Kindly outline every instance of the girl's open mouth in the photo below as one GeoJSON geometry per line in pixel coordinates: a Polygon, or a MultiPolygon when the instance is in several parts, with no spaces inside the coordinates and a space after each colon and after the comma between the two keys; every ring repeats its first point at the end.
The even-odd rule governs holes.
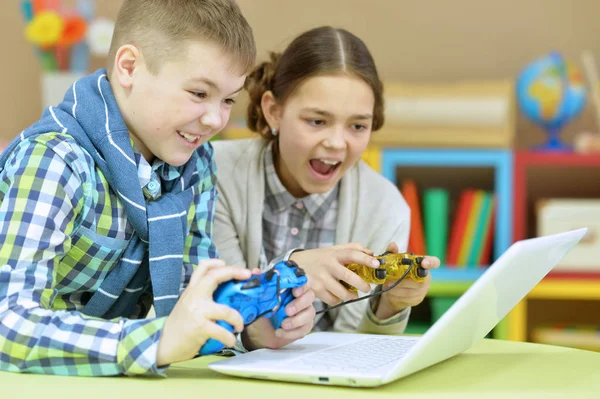
{"type": "Polygon", "coordinates": [[[336,161],[321,159],[312,159],[309,161],[310,167],[315,175],[320,178],[325,179],[329,178],[334,175],[336,171],[341,163],[341,161],[336,161]]]}

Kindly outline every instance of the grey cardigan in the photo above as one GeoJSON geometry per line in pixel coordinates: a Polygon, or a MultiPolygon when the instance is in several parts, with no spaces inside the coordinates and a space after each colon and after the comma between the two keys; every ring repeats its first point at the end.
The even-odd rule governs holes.
{"type": "MultiPolygon", "coordinates": [[[[213,142],[217,172],[217,184],[218,198],[215,215],[214,242],[221,257],[227,264],[253,268],[258,266],[262,243],[262,219],[265,196],[265,175],[263,159],[267,143],[264,139],[229,140],[213,142]]],[[[341,181],[336,232],[336,244],[359,242],[377,254],[384,252],[389,242],[397,243],[401,252],[406,250],[410,223],[410,210],[396,186],[374,171],[361,160],[357,165],[347,171],[341,181]]],[[[368,299],[333,309],[334,331],[392,334],[399,334],[404,331],[408,317],[402,322],[388,323],[384,320],[376,324],[367,315],[368,299]]]]}

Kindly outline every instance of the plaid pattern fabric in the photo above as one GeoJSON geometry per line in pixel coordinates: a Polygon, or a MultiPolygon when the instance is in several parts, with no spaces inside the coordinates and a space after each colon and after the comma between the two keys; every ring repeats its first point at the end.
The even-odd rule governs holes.
{"type": "MultiPolygon", "coordinates": [[[[313,194],[298,200],[288,192],[279,179],[275,170],[273,159],[273,142],[270,142],[265,152],[264,162],[266,178],[265,193],[265,206],[263,212],[263,251],[261,251],[261,269],[266,269],[273,263],[283,259],[285,253],[294,248],[311,249],[335,245],[335,236],[337,220],[339,184],[325,194],[313,194]]],[[[313,331],[325,331],[330,329],[333,323],[328,313],[317,315],[313,331]]],[[[324,309],[326,305],[318,299],[313,303],[317,311],[324,309]]]]}
{"type": "MultiPolygon", "coordinates": [[[[266,183],[265,188],[265,206],[263,212],[263,246],[260,257],[260,269],[267,269],[276,263],[285,259],[293,249],[313,249],[335,245],[335,234],[337,222],[339,183],[330,192],[323,194],[315,194],[299,199],[294,198],[285,188],[279,179],[275,170],[273,160],[273,141],[266,146],[264,162],[266,183]]],[[[378,319],[372,310],[376,307],[378,297],[369,299],[369,304],[366,308],[366,316],[371,324],[375,326],[387,326],[403,322],[409,315],[410,307],[385,320],[378,319]]],[[[335,320],[330,311],[316,315],[313,331],[331,331],[335,320]]],[[[317,312],[327,308],[325,303],[317,299],[313,303],[317,312]]]]}
{"type": "Polygon", "coordinates": [[[335,244],[335,237],[338,203],[338,184],[326,194],[313,194],[298,200],[289,193],[278,178],[273,161],[273,143],[271,142],[266,149],[264,159],[266,179],[265,207],[263,213],[263,242],[264,256],[261,260],[261,267],[267,267],[269,261],[293,248],[313,249],[335,244]]]}
{"type": "MultiPolygon", "coordinates": [[[[8,371],[70,375],[102,375],[163,373],[156,365],[156,352],[161,332],[166,318],[142,319],[152,303],[151,283],[147,280],[142,297],[131,317],[106,320],[84,315],[81,311],[91,296],[118,262],[134,232],[126,216],[123,205],[87,152],[69,134],[47,133],[22,141],[13,152],[0,175],[0,307],[0,370],[8,371]]],[[[186,287],[194,266],[208,252],[217,254],[211,241],[214,214],[213,207],[215,196],[215,168],[212,159],[199,158],[200,184],[188,213],[188,235],[185,243],[180,292],[186,287]]],[[[135,151],[138,174],[146,198],[160,197],[160,183],[178,178],[177,169],[158,161],[151,166],[135,151]]]]}

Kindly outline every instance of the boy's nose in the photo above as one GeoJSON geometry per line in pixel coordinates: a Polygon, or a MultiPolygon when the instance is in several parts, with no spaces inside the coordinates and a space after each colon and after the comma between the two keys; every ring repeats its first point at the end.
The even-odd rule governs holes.
{"type": "Polygon", "coordinates": [[[200,119],[201,125],[209,127],[213,129],[217,129],[221,127],[222,122],[220,112],[214,109],[214,107],[210,107],[201,115],[200,119]]]}

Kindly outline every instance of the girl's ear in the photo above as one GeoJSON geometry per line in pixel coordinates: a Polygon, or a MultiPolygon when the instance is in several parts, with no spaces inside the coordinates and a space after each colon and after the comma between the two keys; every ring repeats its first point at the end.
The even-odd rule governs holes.
{"type": "Polygon", "coordinates": [[[263,95],[261,101],[261,107],[266,120],[268,124],[271,129],[279,130],[280,119],[281,115],[281,107],[276,101],[272,92],[267,90],[263,95]]]}

